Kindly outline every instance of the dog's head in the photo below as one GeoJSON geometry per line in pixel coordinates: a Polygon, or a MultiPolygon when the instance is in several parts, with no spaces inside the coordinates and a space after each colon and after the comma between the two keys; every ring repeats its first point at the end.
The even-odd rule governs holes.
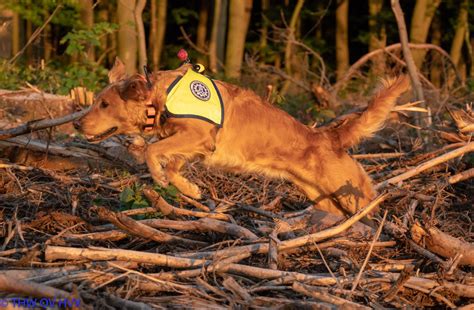
{"type": "Polygon", "coordinates": [[[146,120],[146,103],[150,101],[152,96],[153,91],[148,87],[146,79],[142,75],[136,74],[128,78],[125,71],[125,65],[117,58],[113,67],[108,74],[110,84],[97,95],[92,106],[87,114],[79,120],[74,122],[74,127],[79,131],[85,135],[89,142],[97,142],[116,134],[128,134],[139,133],[146,120]]]}

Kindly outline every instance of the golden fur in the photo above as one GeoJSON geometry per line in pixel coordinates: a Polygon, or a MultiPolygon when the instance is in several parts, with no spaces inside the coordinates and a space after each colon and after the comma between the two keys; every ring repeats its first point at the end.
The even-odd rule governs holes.
{"type": "MultiPolygon", "coordinates": [[[[251,91],[220,81],[215,81],[224,101],[224,127],[218,130],[214,125],[201,120],[188,118],[169,118],[155,128],[155,134],[162,138],[158,142],[148,145],[143,155],[154,181],[162,185],[173,184],[184,194],[198,199],[202,196],[199,188],[181,175],[180,170],[187,160],[199,158],[207,165],[226,169],[235,172],[246,172],[263,174],[270,177],[287,179],[299,187],[319,208],[336,214],[347,213],[352,214],[367,204],[376,195],[371,180],[359,163],[347,154],[346,149],[356,144],[362,139],[370,136],[381,127],[399,95],[407,90],[409,84],[406,76],[391,80],[386,80],[370,102],[366,111],[337,128],[310,128],[300,123],[284,111],[268,103],[251,91]]],[[[130,134],[141,133],[145,120],[145,103],[152,101],[159,112],[163,114],[167,88],[176,77],[185,73],[190,65],[185,65],[176,70],[158,72],[153,75],[153,88],[149,90],[143,77],[137,74],[126,79],[123,64],[118,60],[109,74],[111,84],[99,93],[89,113],[76,123],[76,127],[93,140],[100,140],[117,133],[130,134]]]]}

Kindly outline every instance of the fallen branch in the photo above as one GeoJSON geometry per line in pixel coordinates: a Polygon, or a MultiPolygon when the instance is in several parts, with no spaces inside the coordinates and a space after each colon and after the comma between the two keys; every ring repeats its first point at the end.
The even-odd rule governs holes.
{"type": "MultiPolygon", "coordinates": [[[[47,246],[45,250],[45,261],[67,260],[111,261],[113,260],[151,264],[163,267],[178,268],[187,268],[207,266],[211,265],[212,261],[192,258],[184,258],[161,254],[129,250],[101,248],[96,247],[90,249],[69,247],[53,246],[47,246]]],[[[285,278],[287,282],[298,281],[318,285],[332,285],[336,283],[335,279],[331,277],[293,272],[274,270],[238,264],[215,264],[210,271],[230,272],[260,279],[272,279],[285,278]]],[[[196,269],[198,272],[196,276],[205,269],[196,269]]],[[[182,272],[189,276],[189,269],[182,272]]],[[[159,278],[161,274],[154,275],[159,278]]],[[[179,278],[179,272],[176,273],[179,278]]]]}
{"type": "Polygon", "coordinates": [[[133,261],[139,263],[154,264],[158,266],[176,268],[182,268],[199,267],[210,262],[206,260],[182,258],[156,253],[151,253],[131,250],[115,249],[102,248],[98,247],[91,249],[69,247],[51,246],[47,246],[45,250],[45,261],[53,261],[61,259],[66,260],[79,260],[102,261],[118,260],[121,261],[133,261]]]}
{"type": "MultiPolygon", "coordinates": [[[[344,222],[338,225],[325,230],[293,239],[280,242],[278,249],[279,252],[308,245],[309,244],[330,238],[339,234],[350,228],[350,227],[368,214],[383,201],[387,198],[388,194],[382,194],[377,197],[368,205],[364,208],[360,210],[355,214],[344,222]]],[[[267,254],[269,250],[269,243],[258,243],[249,245],[230,248],[216,251],[206,252],[199,252],[190,257],[197,257],[201,258],[206,257],[228,257],[242,253],[252,253],[267,254]]]]}
{"type": "MultiPolygon", "coordinates": [[[[334,92],[337,92],[344,83],[348,81],[351,76],[363,65],[369,60],[373,57],[379,54],[389,52],[400,49],[402,47],[400,43],[396,43],[383,48],[378,49],[368,53],[355,62],[347,71],[345,75],[333,86],[334,92]]],[[[457,69],[457,66],[453,63],[451,58],[447,52],[443,49],[437,45],[431,44],[426,43],[422,44],[409,43],[408,45],[410,49],[430,49],[435,50],[442,55],[447,59],[456,75],[457,80],[461,82],[462,80],[460,75],[457,69]]]]}
{"type": "Polygon", "coordinates": [[[181,242],[185,244],[196,245],[205,245],[205,242],[197,241],[175,236],[165,233],[146,225],[134,220],[127,216],[120,213],[113,212],[103,207],[94,207],[91,209],[96,211],[100,219],[109,221],[119,228],[128,232],[136,236],[162,243],[176,242],[175,243],[181,242]]]}
{"type": "Polygon", "coordinates": [[[192,216],[200,218],[208,218],[222,220],[226,221],[230,221],[230,217],[228,215],[221,213],[203,212],[177,208],[173,206],[164,200],[157,192],[150,188],[144,188],[143,192],[147,199],[151,202],[153,207],[157,209],[166,216],[192,216]]]}
{"type": "MultiPolygon", "coordinates": [[[[435,275],[435,280],[424,278],[412,276],[405,282],[404,286],[408,287],[413,286],[420,287],[429,291],[437,290],[441,288],[445,288],[454,294],[458,295],[463,297],[474,298],[474,286],[470,285],[461,284],[444,281],[440,279],[436,279],[435,275]]],[[[395,281],[401,276],[400,274],[380,272],[380,276],[386,279],[390,279],[391,281],[395,281]]]]}
{"type": "Polygon", "coordinates": [[[30,133],[39,130],[60,125],[73,121],[80,118],[88,113],[89,109],[84,109],[84,110],[67,115],[60,118],[52,119],[47,119],[30,121],[24,124],[17,127],[5,130],[0,130],[0,140],[3,140],[17,136],[30,133]]]}
{"type": "Polygon", "coordinates": [[[34,139],[30,139],[26,137],[16,137],[3,140],[0,137],[0,146],[17,146],[31,150],[36,151],[43,152],[47,152],[50,154],[68,157],[84,158],[98,160],[104,160],[95,152],[77,148],[70,148],[57,144],[53,143],[49,143],[39,140],[34,139]]]}
{"type": "Polygon", "coordinates": [[[474,151],[474,142],[471,142],[459,148],[432,159],[413,168],[406,172],[379,183],[375,187],[380,190],[380,189],[384,188],[390,184],[395,184],[410,178],[420,173],[437,165],[467,153],[474,151]]]}
{"type": "Polygon", "coordinates": [[[209,218],[202,218],[195,221],[179,221],[169,220],[155,219],[143,220],[139,222],[155,228],[169,229],[173,229],[183,231],[199,231],[203,232],[210,231],[217,232],[244,239],[253,240],[259,239],[254,233],[247,229],[239,225],[225,222],[209,218]]]}
{"type": "Polygon", "coordinates": [[[337,306],[345,309],[372,309],[370,308],[353,302],[330,294],[328,290],[312,286],[306,285],[302,283],[295,281],[292,286],[292,289],[296,292],[313,298],[317,300],[323,301],[337,306]]]}
{"type": "Polygon", "coordinates": [[[6,275],[0,274],[0,292],[7,293],[12,293],[41,298],[54,298],[54,297],[66,299],[71,297],[71,294],[63,290],[37,283],[29,281],[22,280],[12,277],[7,277],[6,275]]]}
{"type": "Polygon", "coordinates": [[[474,244],[472,244],[451,236],[434,227],[426,228],[422,227],[419,223],[415,223],[411,228],[411,235],[413,240],[419,245],[424,245],[431,251],[445,258],[454,258],[457,254],[462,255],[458,264],[474,266],[474,244]]]}

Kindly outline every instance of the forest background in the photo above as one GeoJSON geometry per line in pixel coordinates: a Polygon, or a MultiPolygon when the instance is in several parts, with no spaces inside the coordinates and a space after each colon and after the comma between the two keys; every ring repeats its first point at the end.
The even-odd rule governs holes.
{"type": "MultiPolygon", "coordinates": [[[[74,87],[81,86],[93,91],[101,89],[107,83],[107,69],[111,67],[116,56],[125,62],[129,73],[140,71],[145,63],[155,70],[176,68],[180,64],[176,54],[180,48],[187,48],[192,60],[205,64],[211,76],[251,87],[262,95],[270,93],[274,101],[291,110],[307,110],[309,97],[318,100],[321,106],[333,108],[324,94],[332,92],[332,85],[343,79],[350,66],[367,53],[389,46],[400,41],[396,22],[389,0],[322,0],[318,1],[290,0],[172,0],[119,0],[115,1],[71,0],[60,1],[50,0],[3,0],[0,6],[0,88],[17,89],[28,83],[48,92],[66,94],[74,87]]],[[[468,0],[401,0],[400,4],[404,12],[411,43],[430,43],[446,50],[466,85],[470,88],[474,67],[473,57],[474,37],[469,23],[474,12],[468,0]]],[[[415,49],[413,58],[421,71],[425,65],[426,76],[436,86],[441,85],[441,65],[433,66],[427,51],[415,49]]],[[[368,74],[369,80],[392,73],[383,58],[372,57],[368,74]]],[[[313,118],[328,110],[310,108],[313,118]]],[[[339,98],[344,98],[344,93],[338,93],[339,98]]]]}

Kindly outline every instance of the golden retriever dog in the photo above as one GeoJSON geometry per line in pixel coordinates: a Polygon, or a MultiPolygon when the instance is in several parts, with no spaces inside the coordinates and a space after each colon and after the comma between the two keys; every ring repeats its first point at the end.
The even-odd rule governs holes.
{"type": "Polygon", "coordinates": [[[167,186],[170,182],[184,194],[196,199],[202,198],[200,189],[179,173],[186,161],[200,159],[207,165],[234,172],[257,173],[273,178],[281,178],[291,181],[310,199],[315,202],[317,208],[336,214],[352,214],[367,205],[376,195],[370,178],[358,162],[347,153],[347,149],[358,144],[361,139],[367,138],[380,129],[399,96],[408,89],[409,83],[406,77],[384,80],[364,112],[335,128],[311,128],[299,122],[287,113],[264,100],[252,91],[220,81],[213,81],[224,102],[224,120],[222,128],[208,122],[194,118],[164,117],[167,89],[173,81],[184,74],[192,65],[186,64],[175,70],[155,72],[151,77],[152,85],[148,85],[144,76],[138,74],[128,77],[123,64],[118,59],[109,73],[110,84],[98,94],[88,114],[73,124],[90,141],[99,141],[116,134],[142,134],[147,120],[147,106],[153,105],[157,113],[155,125],[151,133],[161,138],[156,142],[148,145],[144,151],[144,158],[154,180],[162,186],[167,186]]]}

